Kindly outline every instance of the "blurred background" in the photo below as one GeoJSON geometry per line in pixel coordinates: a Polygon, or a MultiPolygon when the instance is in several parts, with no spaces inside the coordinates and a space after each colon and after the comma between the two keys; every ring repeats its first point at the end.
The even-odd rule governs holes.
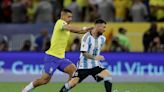
{"type": "MultiPolygon", "coordinates": [[[[149,82],[154,83],[163,83],[164,81],[164,24],[164,0],[0,0],[0,81],[4,83],[9,82],[29,82],[34,79],[39,77],[41,74],[43,66],[44,52],[48,49],[50,45],[50,41],[53,30],[55,23],[59,17],[60,12],[63,8],[67,8],[71,10],[73,14],[73,20],[72,25],[81,27],[86,26],[93,26],[93,22],[98,18],[102,18],[108,22],[106,30],[104,34],[106,38],[106,42],[104,47],[102,49],[102,55],[104,55],[107,60],[102,62],[103,65],[112,72],[114,82],[141,82],[145,83],[149,82]]],[[[66,57],[68,58],[76,64],[78,60],[81,40],[82,35],[72,33],[69,40],[67,47],[67,52],[66,57]]],[[[65,75],[57,70],[55,73],[56,77],[52,81],[64,82],[67,76],[62,76],[65,75]]],[[[148,89],[143,91],[141,87],[139,91],[131,91],[134,92],[144,92],[148,91],[151,92],[151,89],[148,86],[148,89]]],[[[93,78],[88,78],[85,82],[93,82],[93,78]]],[[[159,90],[153,90],[152,92],[162,92],[160,87],[159,90]]],[[[19,87],[13,92],[18,92],[19,87]]],[[[8,91],[2,90],[2,92],[10,92],[8,91]]]]}
{"type": "MultiPolygon", "coordinates": [[[[164,0],[0,0],[0,24],[1,22],[0,29],[0,51],[23,51],[21,50],[29,51],[43,51],[47,50],[50,44],[49,43],[55,22],[59,18],[59,14],[62,8],[66,8],[70,9],[73,13],[73,24],[79,26],[92,26],[94,21],[95,19],[100,18],[104,19],[108,22],[106,31],[104,34],[107,39],[106,44],[103,49],[103,51],[122,52],[163,52],[164,46],[163,47],[164,41],[164,22],[163,24],[164,18],[164,0]]],[[[72,34],[70,38],[67,50],[70,51],[79,51],[80,40],[81,36],[76,34],[72,34]]]]}

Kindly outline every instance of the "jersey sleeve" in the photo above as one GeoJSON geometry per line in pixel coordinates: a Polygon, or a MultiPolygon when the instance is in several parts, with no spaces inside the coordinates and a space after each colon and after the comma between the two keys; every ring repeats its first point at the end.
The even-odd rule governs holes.
{"type": "Polygon", "coordinates": [[[59,20],[58,20],[55,25],[56,29],[58,30],[62,30],[63,32],[64,28],[64,25],[68,25],[67,24],[65,21],[59,20]]]}
{"type": "Polygon", "coordinates": [[[81,42],[81,46],[80,51],[88,51],[88,46],[89,46],[88,42],[88,38],[89,38],[88,34],[85,34],[82,39],[81,42]]]}
{"type": "Polygon", "coordinates": [[[64,30],[64,25],[67,25],[67,23],[63,21],[61,24],[61,30],[64,30]]]}
{"type": "Polygon", "coordinates": [[[106,37],[104,36],[101,37],[102,43],[102,45],[104,45],[106,41],[106,37]]]}

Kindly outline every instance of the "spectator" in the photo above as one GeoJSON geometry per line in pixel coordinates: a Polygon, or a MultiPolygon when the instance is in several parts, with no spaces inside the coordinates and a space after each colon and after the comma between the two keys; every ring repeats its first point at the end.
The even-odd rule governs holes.
{"type": "Polygon", "coordinates": [[[38,23],[53,23],[53,15],[52,17],[53,11],[52,6],[49,0],[41,0],[36,8],[35,18],[35,22],[38,23]]]}
{"type": "Polygon", "coordinates": [[[157,19],[155,20],[159,21],[163,22],[164,20],[164,1],[162,0],[150,0],[149,3],[150,1],[150,6],[151,16],[154,16],[151,18],[157,19]]]}
{"type": "Polygon", "coordinates": [[[163,44],[164,46],[164,27],[161,27],[159,33],[160,40],[161,44],[163,44]]]}
{"type": "Polygon", "coordinates": [[[2,0],[1,9],[2,7],[2,12],[1,17],[2,15],[2,21],[5,23],[11,23],[11,13],[12,15],[11,8],[12,0],[2,0]]]}
{"type": "Polygon", "coordinates": [[[130,10],[130,14],[132,18],[132,21],[137,22],[143,22],[147,20],[148,12],[146,7],[141,0],[134,0],[133,3],[133,4],[130,10]]]}
{"type": "Polygon", "coordinates": [[[164,45],[162,43],[161,45],[160,38],[159,37],[155,37],[151,43],[150,42],[149,52],[164,52],[164,45]]]}
{"type": "Polygon", "coordinates": [[[4,40],[0,42],[0,51],[9,51],[9,49],[8,42],[4,40]]]}
{"type": "Polygon", "coordinates": [[[81,7],[77,4],[76,0],[72,0],[72,2],[67,8],[72,11],[73,17],[72,21],[76,22],[80,22],[81,21],[80,17],[81,19],[80,15],[81,17],[81,7]]]}
{"type": "Polygon", "coordinates": [[[72,0],[63,0],[63,7],[66,8],[70,5],[72,0]]]}
{"type": "Polygon", "coordinates": [[[157,28],[157,24],[156,23],[152,23],[149,29],[147,29],[149,30],[145,32],[143,36],[143,40],[144,52],[147,52],[151,42],[152,42],[154,38],[158,36],[157,28]]]}
{"type": "Polygon", "coordinates": [[[110,48],[110,51],[115,52],[122,52],[124,48],[123,47],[120,43],[119,45],[119,41],[118,37],[113,37],[110,48]]]}
{"type": "Polygon", "coordinates": [[[125,21],[127,16],[128,16],[128,11],[131,4],[131,0],[114,0],[115,12],[116,10],[115,14],[116,20],[117,22],[121,22],[125,21]]]}
{"type": "Polygon", "coordinates": [[[27,1],[25,0],[19,0],[15,2],[12,4],[12,22],[15,23],[26,23],[27,22],[27,18],[26,13],[27,15],[27,8],[26,10],[27,6],[27,1]]]}
{"type": "Polygon", "coordinates": [[[2,8],[2,0],[0,0],[0,24],[3,20],[3,15],[2,14],[3,12],[1,6],[2,8]]]}
{"type": "Polygon", "coordinates": [[[34,2],[34,0],[28,0],[27,3],[27,15],[28,21],[29,23],[33,23],[34,21],[34,16],[36,9],[37,3],[34,2]]]}
{"type": "Polygon", "coordinates": [[[47,51],[50,47],[50,43],[51,45],[50,40],[51,39],[46,39],[46,41],[44,43],[43,51],[47,51]]]}
{"type": "Polygon", "coordinates": [[[79,51],[80,49],[80,39],[77,37],[76,37],[73,42],[71,46],[71,49],[69,50],[74,51],[79,51]]]}
{"type": "Polygon", "coordinates": [[[99,8],[99,13],[101,18],[107,21],[115,21],[115,8],[113,2],[113,0],[103,0],[98,4],[99,8]]]}
{"type": "Polygon", "coordinates": [[[59,17],[59,15],[62,8],[63,10],[63,1],[67,1],[65,0],[51,0],[51,2],[53,10],[53,20],[56,21],[59,17]]]}
{"type": "Polygon", "coordinates": [[[86,17],[87,13],[86,15],[87,11],[86,13],[88,5],[88,0],[77,0],[77,2],[80,6],[82,10],[81,18],[83,22],[84,20],[85,22],[86,17]]]}
{"type": "Polygon", "coordinates": [[[50,44],[50,38],[48,34],[48,30],[46,29],[42,29],[39,36],[37,37],[35,41],[36,47],[36,51],[45,51],[49,48],[50,44]]]}
{"type": "Polygon", "coordinates": [[[9,41],[8,42],[8,37],[4,35],[0,35],[0,51],[9,51],[9,47],[8,43],[9,41]]]}
{"type": "Polygon", "coordinates": [[[126,29],[122,28],[119,28],[118,32],[119,32],[117,36],[115,37],[114,38],[112,41],[111,51],[122,52],[129,52],[130,50],[130,42],[127,36],[126,35],[126,29]]]}
{"type": "Polygon", "coordinates": [[[32,46],[31,41],[29,40],[25,40],[23,44],[23,48],[22,46],[21,51],[31,51],[32,49],[31,50],[32,46]]]}
{"type": "Polygon", "coordinates": [[[150,6],[149,8],[150,4],[149,6],[149,0],[142,0],[144,5],[146,6],[148,13],[148,21],[151,21],[150,16],[150,6]]]}
{"type": "Polygon", "coordinates": [[[99,18],[100,16],[98,12],[98,1],[96,0],[90,0],[88,1],[89,3],[88,13],[88,17],[87,21],[92,22],[99,18]]]}

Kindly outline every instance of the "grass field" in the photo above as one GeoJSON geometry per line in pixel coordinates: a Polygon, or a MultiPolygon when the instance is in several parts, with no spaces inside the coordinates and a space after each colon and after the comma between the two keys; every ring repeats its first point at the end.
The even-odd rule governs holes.
{"type": "MultiPolygon", "coordinates": [[[[164,83],[114,83],[113,86],[113,90],[118,90],[118,92],[164,92],[164,83]]],[[[103,85],[103,83],[82,83],[80,84],[70,91],[71,92],[105,92],[103,85]]],[[[21,89],[28,83],[13,83],[7,82],[9,83],[4,82],[2,83],[0,83],[0,92],[21,92],[21,89]]],[[[31,91],[34,92],[59,92],[60,89],[63,84],[64,83],[50,83],[46,85],[45,85],[35,89],[35,90],[31,91]]]]}

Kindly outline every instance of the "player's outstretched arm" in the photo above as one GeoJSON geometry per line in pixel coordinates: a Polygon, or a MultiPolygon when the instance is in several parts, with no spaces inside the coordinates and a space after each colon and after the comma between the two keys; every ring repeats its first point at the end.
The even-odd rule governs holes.
{"type": "Polygon", "coordinates": [[[97,60],[100,61],[105,59],[104,56],[99,55],[95,56],[92,55],[85,51],[82,51],[82,52],[84,56],[85,57],[89,59],[97,60]]]}
{"type": "Polygon", "coordinates": [[[69,25],[63,25],[63,29],[68,30],[71,32],[76,33],[82,34],[92,30],[94,28],[92,27],[81,27],[83,28],[76,27],[69,25]]]}

